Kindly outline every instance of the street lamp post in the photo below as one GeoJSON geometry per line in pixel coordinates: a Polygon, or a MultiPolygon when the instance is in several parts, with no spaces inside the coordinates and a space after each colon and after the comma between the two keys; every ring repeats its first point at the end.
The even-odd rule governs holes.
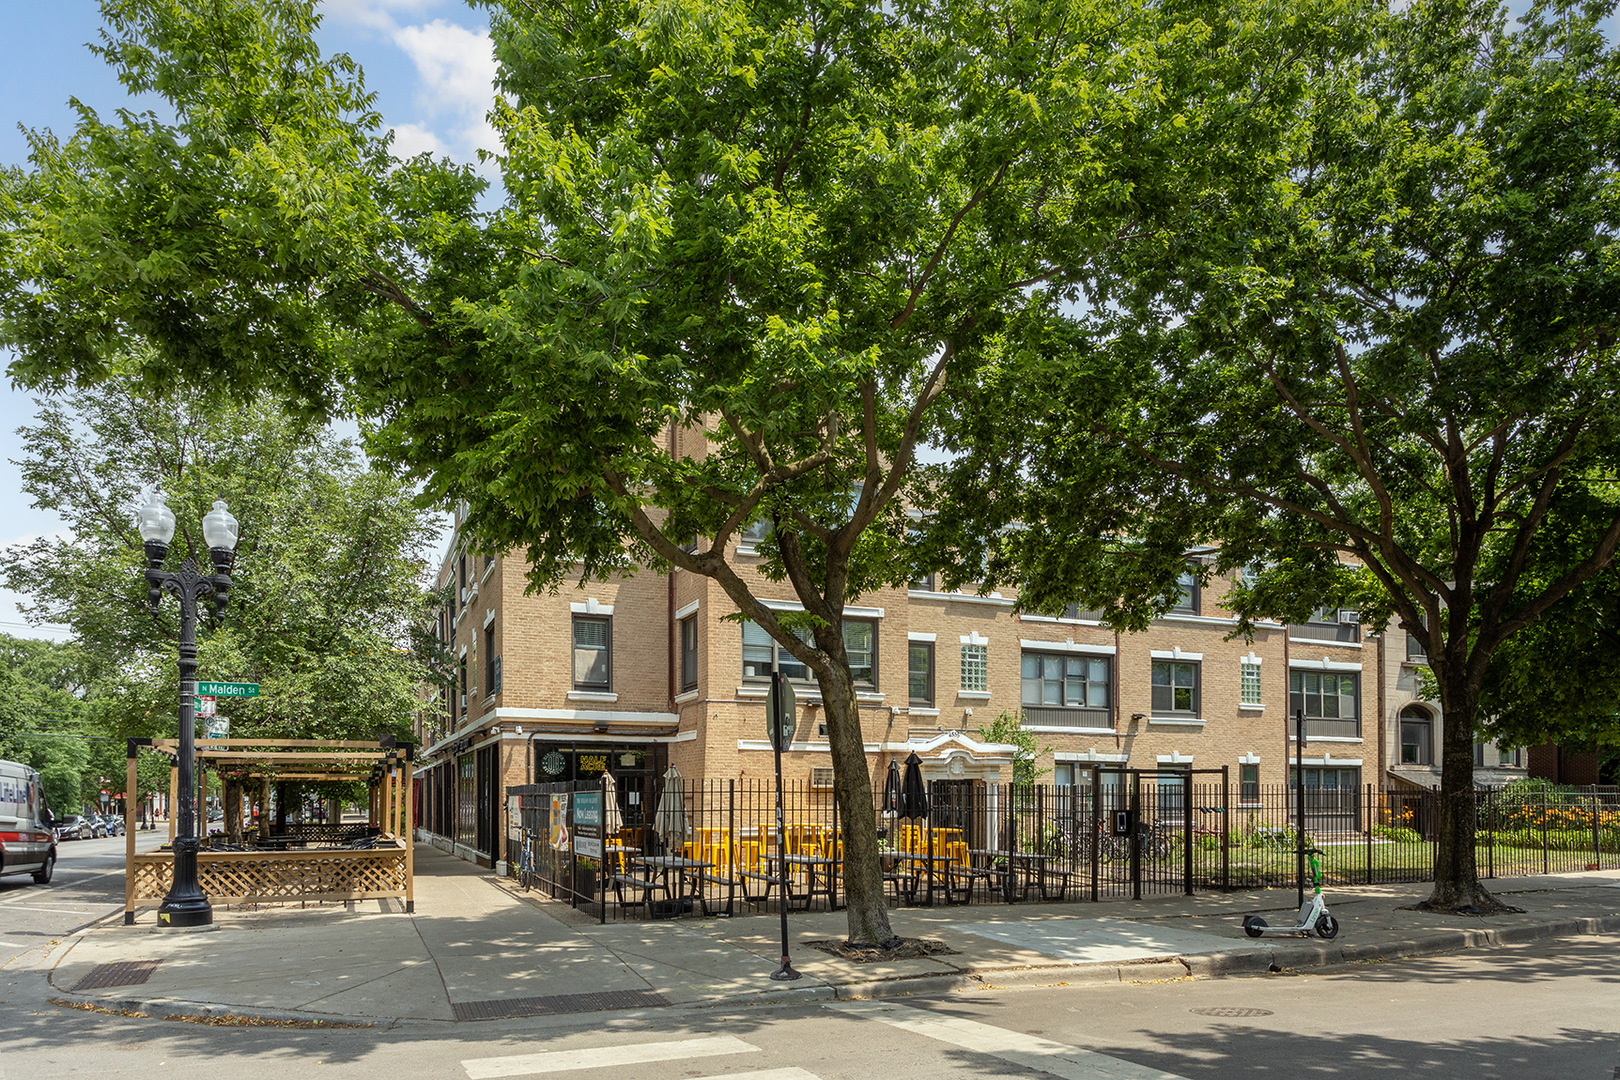
{"type": "Polygon", "coordinates": [[[162,570],[176,522],[163,494],[157,491],[140,511],[138,524],[147,562],[145,574],[152,613],[156,614],[163,591],[178,597],[181,609],[178,665],[179,677],[179,794],[177,831],[174,843],[174,866],[171,887],[158,911],[159,924],[172,927],[194,927],[212,923],[211,904],[198,885],[197,856],[200,845],[194,801],[195,719],[197,652],[195,632],[198,598],[212,597],[216,617],[224,614],[231,582],[230,572],[238,535],[237,523],[222,501],[216,501],[201,523],[214,574],[200,574],[195,559],[187,556],[178,573],[162,570]]]}

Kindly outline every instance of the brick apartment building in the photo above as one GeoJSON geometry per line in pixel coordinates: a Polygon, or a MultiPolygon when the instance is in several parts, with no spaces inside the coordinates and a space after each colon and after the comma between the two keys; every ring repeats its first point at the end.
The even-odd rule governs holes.
{"type": "MultiPolygon", "coordinates": [[[[1015,613],[1013,596],[937,591],[930,580],[866,595],[846,611],[846,644],[859,681],[858,700],[870,768],[879,788],[889,760],[919,753],[927,779],[963,789],[1011,778],[1013,746],[988,742],[977,731],[1004,710],[1016,711],[1045,748],[1043,782],[1069,787],[1097,763],[1144,769],[1228,769],[1234,800],[1289,781],[1294,753],[1287,718],[1302,706],[1307,716],[1306,784],[1325,793],[1387,783],[1416,790],[1438,786],[1439,706],[1419,699],[1417,673],[1423,661],[1403,631],[1364,636],[1352,612],[1324,612],[1301,626],[1262,625],[1252,641],[1226,640],[1236,622],[1220,603],[1229,581],[1198,588],[1187,575],[1180,604],[1143,633],[1122,635],[1073,609],[1061,618],[1015,613]]],[[[711,579],[681,571],[561,588],[556,595],[527,595],[523,562],[483,555],[462,535],[460,515],[439,576],[456,601],[438,616],[437,631],[458,663],[447,727],[418,727],[422,827],[442,847],[489,866],[502,857],[507,786],[614,775],[627,824],[650,814],[660,775],[672,763],[688,778],[767,779],[774,768],[764,720],[769,671],[778,659],[792,678],[809,675],[755,626],[721,619],[737,609],[711,579]]],[[[831,789],[830,759],[815,682],[798,683],[798,736],[784,759],[785,780],[831,789]]],[[[750,536],[736,543],[734,565],[768,606],[796,610],[790,587],[760,577],[750,536]]],[[[1477,747],[1482,782],[1524,775],[1520,754],[1477,747]]]]}

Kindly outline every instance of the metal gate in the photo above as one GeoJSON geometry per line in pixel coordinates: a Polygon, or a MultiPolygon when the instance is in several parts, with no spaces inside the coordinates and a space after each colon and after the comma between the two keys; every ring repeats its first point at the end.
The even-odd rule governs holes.
{"type": "Polygon", "coordinates": [[[1088,774],[1076,772],[1077,785],[1060,811],[1060,847],[1085,885],[1088,876],[1092,900],[1133,898],[1182,892],[1190,896],[1197,887],[1223,887],[1227,876],[1229,778],[1227,768],[1199,770],[1187,768],[1133,769],[1116,766],[1095,766],[1088,774]],[[1196,858],[1200,851],[1218,855],[1218,861],[1196,858]]]}

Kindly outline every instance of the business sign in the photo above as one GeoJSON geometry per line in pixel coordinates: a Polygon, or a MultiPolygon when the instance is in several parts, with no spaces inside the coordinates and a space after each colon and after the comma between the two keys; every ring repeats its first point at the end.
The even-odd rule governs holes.
{"type": "Polygon", "coordinates": [[[258,683],[198,682],[197,694],[224,697],[253,698],[260,696],[260,688],[258,683]]]}
{"type": "Polygon", "coordinates": [[[576,792],[573,797],[573,817],[574,851],[579,856],[600,860],[603,855],[602,810],[602,792],[576,792]]]}
{"type": "Polygon", "coordinates": [[[570,796],[566,793],[553,793],[550,797],[549,819],[550,825],[549,835],[551,849],[559,851],[568,851],[572,848],[568,822],[570,796]]]}

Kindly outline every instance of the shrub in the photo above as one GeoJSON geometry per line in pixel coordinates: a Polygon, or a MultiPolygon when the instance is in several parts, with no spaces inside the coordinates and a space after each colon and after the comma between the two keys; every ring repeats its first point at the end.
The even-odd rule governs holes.
{"type": "Polygon", "coordinates": [[[1381,826],[1373,826],[1372,832],[1374,836],[1382,838],[1398,843],[1417,843],[1422,841],[1422,836],[1415,829],[1404,826],[1381,826]]]}

